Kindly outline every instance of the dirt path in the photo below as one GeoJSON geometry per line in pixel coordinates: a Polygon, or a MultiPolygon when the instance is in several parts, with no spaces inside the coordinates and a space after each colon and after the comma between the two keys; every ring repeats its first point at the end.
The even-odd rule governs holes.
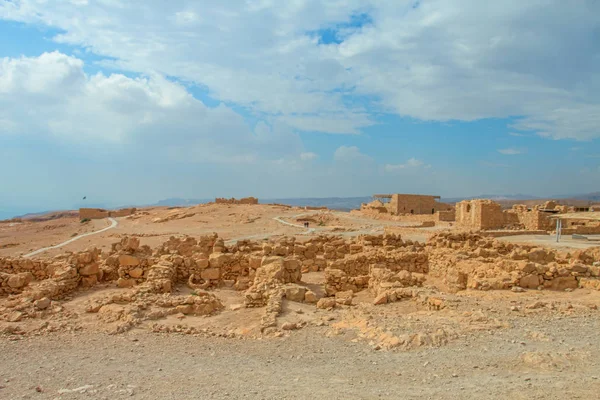
{"type": "Polygon", "coordinates": [[[82,238],[101,233],[114,228],[118,226],[118,221],[111,217],[108,218],[111,223],[111,225],[100,230],[79,235],[57,245],[45,247],[32,252],[25,255],[22,257],[30,257],[39,254],[48,250],[62,247],[78,240],[82,238]]]}

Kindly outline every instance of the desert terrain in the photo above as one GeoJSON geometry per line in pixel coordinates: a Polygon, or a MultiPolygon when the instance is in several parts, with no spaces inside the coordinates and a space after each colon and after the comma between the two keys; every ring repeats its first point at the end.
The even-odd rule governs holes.
{"type": "Polygon", "coordinates": [[[565,238],[558,244],[550,234],[520,234],[497,238],[441,220],[429,225],[430,216],[414,215],[386,218],[365,214],[274,205],[209,203],[190,207],[142,207],[126,217],[81,220],[76,212],[0,223],[0,348],[4,358],[0,366],[0,398],[139,398],[143,399],[222,398],[421,398],[444,399],[481,398],[595,398],[600,388],[600,347],[597,342],[600,325],[600,248],[597,242],[565,238]]]}

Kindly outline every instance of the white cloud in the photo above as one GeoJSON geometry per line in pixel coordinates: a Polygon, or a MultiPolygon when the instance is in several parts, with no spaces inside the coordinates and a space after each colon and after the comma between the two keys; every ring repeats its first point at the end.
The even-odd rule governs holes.
{"type": "Polygon", "coordinates": [[[513,132],[509,132],[509,135],[515,137],[527,137],[528,135],[521,133],[513,132]]]}
{"type": "Polygon", "coordinates": [[[414,168],[418,168],[424,166],[424,168],[430,168],[430,165],[425,165],[425,167],[422,161],[415,158],[410,158],[406,163],[402,164],[386,164],[383,169],[387,172],[396,172],[402,170],[414,168]]]}
{"type": "Polygon", "coordinates": [[[155,74],[147,77],[130,78],[120,74],[104,75],[100,73],[91,76],[84,73],[82,60],[55,51],[38,57],[0,58],[0,125],[6,134],[37,135],[89,147],[105,145],[133,151],[138,150],[159,149],[171,157],[196,162],[248,163],[282,157],[299,157],[303,149],[299,137],[284,125],[277,123],[270,125],[260,121],[253,132],[242,117],[229,108],[222,105],[211,109],[190,95],[184,87],[155,74]]]}
{"type": "Polygon", "coordinates": [[[300,159],[303,161],[310,161],[315,159],[318,158],[318,155],[312,152],[304,152],[300,154],[300,159]]]}
{"type": "Polygon", "coordinates": [[[382,111],[423,120],[445,121],[522,116],[515,124],[516,129],[535,132],[550,139],[571,138],[586,140],[600,137],[600,58],[596,57],[600,46],[595,33],[599,28],[600,2],[569,2],[554,0],[488,2],[477,0],[429,0],[414,7],[414,0],[383,2],[375,0],[357,0],[322,2],[306,0],[289,2],[259,1],[218,1],[188,2],[183,8],[180,3],[154,0],[119,2],[50,2],[33,0],[0,3],[0,18],[48,25],[64,30],[54,39],[62,43],[85,46],[94,53],[115,58],[113,64],[126,70],[149,74],[153,71],[203,85],[214,98],[244,106],[260,115],[266,114],[298,129],[334,133],[356,133],[367,125],[382,111]],[[370,21],[364,27],[341,27],[342,44],[320,44],[316,32],[322,28],[336,29],[359,13],[367,13],[370,21]]]}
{"type": "Polygon", "coordinates": [[[342,163],[362,163],[369,162],[373,161],[372,158],[362,153],[358,147],[354,146],[339,146],[335,151],[333,157],[334,161],[342,163]]]}
{"type": "Polygon", "coordinates": [[[503,149],[498,149],[498,152],[504,155],[517,155],[526,153],[526,149],[520,148],[507,148],[503,149]]]}

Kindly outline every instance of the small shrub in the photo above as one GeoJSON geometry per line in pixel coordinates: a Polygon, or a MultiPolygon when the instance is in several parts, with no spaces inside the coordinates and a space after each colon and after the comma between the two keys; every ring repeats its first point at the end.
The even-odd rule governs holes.
{"type": "Polygon", "coordinates": [[[88,218],[84,218],[83,220],[82,218],[80,222],[82,223],[86,223],[92,221],[88,218]]]}

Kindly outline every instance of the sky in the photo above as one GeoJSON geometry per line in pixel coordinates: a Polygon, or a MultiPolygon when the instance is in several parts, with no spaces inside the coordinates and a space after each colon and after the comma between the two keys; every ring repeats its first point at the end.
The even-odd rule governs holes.
{"type": "Polygon", "coordinates": [[[0,211],[14,212],[70,208],[85,196],[90,203],[111,205],[148,204],[168,197],[199,198],[255,196],[260,198],[365,196],[374,193],[419,193],[454,197],[521,193],[542,196],[599,191],[600,185],[600,0],[505,0],[497,2],[474,0],[287,0],[171,0],[0,0],[0,211]]]}

